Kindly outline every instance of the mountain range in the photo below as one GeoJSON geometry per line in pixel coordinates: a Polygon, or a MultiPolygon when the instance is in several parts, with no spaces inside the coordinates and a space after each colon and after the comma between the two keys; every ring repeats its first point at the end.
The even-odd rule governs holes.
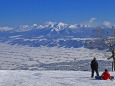
{"type": "Polygon", "coordinates": [[[95,44],[96,42],[101,43],[99,39],[98,33],[96,32],[101,32],[101,35],[105,36],[103,37],[108,37],[112,36],[113,32],[112,29],[113,31],[114,26],[109,27],[105,26],[91,27],[90,25],[78,24],[67,24],[60,22],[59,23],[53,22],[48,22],[41,25],[34,24],[30,26],[28,25],[22,25],[18,27],[14,28],[8,27],[0,27],[0,42],[7,43],[7,44],[28,46],[35,47],[47,46],[48,47],[64,47],[69,48],[73,47],[76,48],[81,47],[92,48],[96,48],[101,49],[105,46],[99,46],[96,44],[95,44]],[[109,34],[109,35],[107,34],[108,32],[109,34]]]}

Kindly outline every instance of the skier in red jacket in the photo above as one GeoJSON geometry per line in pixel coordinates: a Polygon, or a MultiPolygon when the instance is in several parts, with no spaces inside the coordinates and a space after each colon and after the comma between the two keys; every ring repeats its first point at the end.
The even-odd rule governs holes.
{"type": "Polygon", "coordinates": [[[107,69],[104,70],[106,71],[102,73],[101,79],[104,80],[110,80],[111,78],[110,74],[107,69]]]}

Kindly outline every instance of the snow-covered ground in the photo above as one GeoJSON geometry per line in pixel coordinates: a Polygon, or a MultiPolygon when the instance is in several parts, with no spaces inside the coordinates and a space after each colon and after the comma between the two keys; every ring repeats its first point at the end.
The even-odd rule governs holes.
{"type": "Polygon", "coordinates": [[[108,58],[111,54],[110,52],[106,52],[97,50],[92,50],[84,48],[65,48],[51,47],[53,48],[45,47],[30,47],[26,46],[12,45],[0,43],[0,69],[3,70],[10,69],[15,70],[19,69],[28,70],[39,70],[44,69],[44,66],[46,69],[46,65],[50,66],[60,64],[59,67],[61,64],[65,66],[66,65],[71,65],[69,64],[75,65],[79,65],[79,63],[77,64],[73,64],[71,63],[75,63],[79,61],[82,66],[82,63],[85,63],[79,60],[84,60],[86,65],[88,62],[88,66],[90,64],[90,60],[95,56],[97,59],[98,60],[103,60],[107,61],[107,56],[108,58]]]}
{"type": "MultiPolygon", "coordinates": [[[[115,84],[115,80],[95,80],[95,78],[90,78],[90,74],[92,73],[85,71],[32,71],[16,70],[1,70],[0,73],[0,86],[114,86],[115,84]]],[[[115,76],[115,72],[110,72],[111,75],[115,76]]],[[[101,75],[101,72],[100,73],[101,75]]]]}
{"type": "Polygon", "coordinates": [[[115,83],[114,79],[113,81],[109,80],[106,81],[102,80],[95,80],[94,78],[90,78],[91,74],[90,69],[90,62],[94,56],[95,57],[96,57],[99,63],[99,71],[100,75],[105,68],[108,68],[112,76],[115,76],[115,72],[111,72],[111,61],[109,61],[108,62],[107,57],[111,56],[111,53],[109,52],[96,50],[92,50],[84,48],[65,48],[51,47],[53,48],[45,47],[30,47],[26,46],[12,45],[0,43],[0,86],[114,86],[115,83]]]}

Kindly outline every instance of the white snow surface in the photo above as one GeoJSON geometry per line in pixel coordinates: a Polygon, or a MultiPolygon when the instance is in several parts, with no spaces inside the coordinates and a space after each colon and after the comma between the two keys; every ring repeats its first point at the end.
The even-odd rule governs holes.
{"type": "MultiPolygon", "coordinates": [[[[115,80],[95,80],[95,78],[90,78],[90,72],[84,71],[32,71],[16,70],[1,70],[0,73],[0,86],[114,86],[115,84],[115,80]]],[[[115,76],[115,72],[110,72],[111,75],[115,76]]]]}
{"type": "MultiPolygon", "coordinates": [[[[102,51],[96,50],[92,50],[84,48],[62,48],[54,47],[50,48],[46,47],[30,47],[26,46],[12,45],[0,43],[0,86],[113,86],[115,85],[115,81],[113,80],[95,80],[95,78],[90,78],[91,74],[91,72],[89,71],[75,71],[69,70],[71,71],[63,70],[41,70],[36,70],[32,71],[32,69],[38,68],[38,67],[34,65],[45,64],[56,63],[65,62],[71,62],[75,60],[82,60],[91,59],[95,56],[98,59],[107,60],[106,56],[107,57],[111,55],[111,53],[109,52],[102,51]],[[17,70],[18,69],[16,68],[24,66],[22,67],[28,67],[28,70],[17,70]],[[13,69],[17,69],[15,70],[11,70],[13,69]]],[[[110,74],[113,76],[115,76],[115,72],[111,72],[110,70],[110,74]]],[[[99,72],[101,76],[102,71],[99,71],[99,72]]],[[[82,63],[81,64],[82,66],[82,63]]]]}
{"type": "Polygon", "coordinates": [[[9,69],[16,69],[17,67],[24,66],[28,66],[28,67],[30,70],[34,68],[34,67],[31,66],[36,65],[43,63],[44,64],[56,63],[63,62],[68,62],[76,60],[74,59],[78,60],[93,59],[91,58],[95,57],[99,60],[100,59],[107,60],[107,56],[108,58],[111,54],[112,53],[96,50],[92,50],[84,48],[65,48],[51,47],[53,48],[45,47],[32,47],[24,46],[14,45],[4,44],[0,43],[0,69],[4,70],[9,69]]]}

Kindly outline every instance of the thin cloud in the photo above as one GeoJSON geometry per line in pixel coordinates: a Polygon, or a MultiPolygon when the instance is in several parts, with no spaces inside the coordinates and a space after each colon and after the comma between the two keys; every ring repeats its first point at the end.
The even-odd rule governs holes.
{"type": "Polygon", "coordinates": [[[95,18],[91,18],[89,22],[91,22],[91,23],[95,21],[97,19],[95,18]]]}
{"type": "Polygon", "coordinates": [[[107,21],[105,21],[104,20],[103,25],[108,27],[109,25],[110,27],[111,23],[107,21]]]}

